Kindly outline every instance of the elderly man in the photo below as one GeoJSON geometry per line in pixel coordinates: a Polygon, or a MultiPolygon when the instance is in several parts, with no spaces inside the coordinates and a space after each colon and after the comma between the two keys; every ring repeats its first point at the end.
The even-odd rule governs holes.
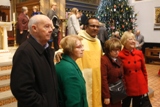
{"type": "Polygon", "coordinates": [[[100,40],[103,51],[104,51],[104,44],[107,39],[108,39],[108,35],[107,30],[105,26],[105,24],[100,22],[100,26],[98,36],[99,41],[100,40]]]}
{"type": "Polygon", "coordinates": [[[140,50],[141,50],[144,43],[144,36],[140,34],[140,30],[136,30],[135,36],[136,40],[136,48],[140,50]]]}
{"type": "Polygon", "coordinates": [[[101,100],[101,83],[100,66],[100,61],[102,53],[101,43],[97,37],[97,35],[99,31],[99,26],[100,28],[99,22],[97,18],[92,17],[88,19],[86,24],[85,27],[86,29],[81,31],[78,35],[82,37],[83,38],[82,43],[84,46],[84,53],[82,58],[77,60],[77,62],[83,73],[84,77],[86,81],[87,93],[89,107],[102,107],[101,100]]]}
{"type": "Polygon", "coordinates": [[[52,22],[47,16],[43,15],[34,15],[29,21],[28,27],[31,35],[30,35],[29,39],[28,39],[22,44],[20,46],[17,50],[13,58],[13,65],[11,73],[11,80],[10,87],[11,85],[11,90],[18,102],[18,107],[58,107],[58,103],[57,80],[55,72],[55,69],[53,61],[53,57],[54,53],[52,49],[49,47],[48,42],[52,33],[52,22]]]}

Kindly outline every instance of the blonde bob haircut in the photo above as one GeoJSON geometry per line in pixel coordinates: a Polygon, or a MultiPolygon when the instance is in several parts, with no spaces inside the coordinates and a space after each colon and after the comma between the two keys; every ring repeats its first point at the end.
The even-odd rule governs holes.
{"type": "Polygon", "coordinates": [[[76,42],[79,41],[81,41],[83,38],[77,35],[69,35],[65,37],[60,41],[60,45],[63,50],[63,53],[67,55],[70,55],[72,53],[76,46],[76,42]]]}
{"type": "Polygon", "coordinates": [[[22,12],[23,12],[29,9],[25,6],[22,7],[22,12]]]}
{"type": "Polygon", "coordinates": [[[51,5],[51,9],[53,6],[57,6],[57,4],[58,3],[55,2],[51,3],[50,7],[51,5]]]}
{"type": "Polygon", "coordinates": [[[124,33],[121,38],[121,41],[122,45],[125,45],[128,39],[130,38],[135,39],[135,37],[133,33],[127,31],[125,32],[124,33]]]}
{"type": "Polygon", "coordinates": [[[39,7],[37,6],[33,6],[33,10],[34,9],[37,11],[39,11],[39,7]]]}
{"type": "Polygon", "coordinates": [[[109,55],[112,50],[121,50],[122,46],[122,45],[119,39],[115,38],[110,38],[112,39],[107,40],[104,45],[104,50],[105,54],[109,55]]]}
{"type": "Polygon", "coordinates": [[[77,14],[78,13],[78,9],[74,7],[74,8],[71,9],[71,14],[77,14]]]}

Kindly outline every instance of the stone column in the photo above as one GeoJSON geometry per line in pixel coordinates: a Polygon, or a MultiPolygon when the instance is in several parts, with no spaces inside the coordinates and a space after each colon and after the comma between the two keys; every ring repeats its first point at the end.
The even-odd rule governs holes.
{"type": "Polygon", "coordinates": [[[62,36],[65,36],[65,29],[66,25],[64,24],[66,24],[64,20],[65,20],[66,16],[65,7],[66,9],[66,0],[40,0],[40,11],[41,11],[45,14],[47,14],[48,10],[52,7],[49,6],[54,2],[58,3],[57,4],[57,14],[62,22],[60,26],[60,27],[61,35],[60,33],[61,37],[59,38],[62,38],[62,36]]]}
{"type": "Polygon", "coordinates": [[[61,22],[60,28],[61,34],[59,35],[61,35],[60,39],[64,37],[65,35],[66,30],[65,32],[66,26],[66,22],[65,24],[66,20],[65,22],[66,14],[66,10],[65,12],[66,6],[66,0],[57,0],[54,2],[56,2],[58,6],[57,5],[58,9],[57,7],[57,12],[59,16],[59,19],[60,17],[62,24],[61,22]]]}
{"type": "Polygon", "coordinates": [[[43,14],[47,14],[47,13],[50,8],[50,0],[40,0],[40,10],[43,14]]]}

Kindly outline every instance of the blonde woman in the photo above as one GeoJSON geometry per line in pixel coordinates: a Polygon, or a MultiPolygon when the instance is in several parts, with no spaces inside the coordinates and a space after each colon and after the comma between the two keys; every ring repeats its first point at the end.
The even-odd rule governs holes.
{"type": "Polygon", "coordinates": [[[77,59],[82,57],[83,55],[84,48],[83,47],[82,41],[82,37],[74,35],[69,35],[67,36],[61,40],[60,45],[63,49],[63,53],[62,58],[60,62],[56,64],[56,68],[58,79],[59,90],[60,106],[58,107],[88,107],[86,91],[85,81],[83,77],[82,73],[76,62],[77,59]]]}
{"type": "Polygon", "coordinates": [[[39,11],[39,7],[37,6],[33,6],[33,12],[31,16],[38,15],[36,14],[41,14],[43,13],[39,11]]]}
{"type": "Polygon", "coordinates": [[[70,15],[67,22],[67,31],[68,35],[77,35],[78,34],[80,30],[80,26],[78,18],[77,19],[78,9],[76,8],[72,8],[70,15]]]}
{"type": "Polygon", "coordinates": [[[140,107],[140,101],[141,97],[145,95],[147,98],[148,88],[148,78],[146,69],[145,64],[144,57],[142,53],[142,51],[138,50],[135,48],[135,44],[136,42],[135,37],[133,33],[127,31],[127,32],[124,33],[121,38],[121,42],[124,47],[122,51],[120,51],[119,56],[122,60],[124,69],[124,78],[126,83],[126,87],[127,97],[123,100],[122,107],[130,107],[130,104],[132,100],[132,107],[140,107]]]}

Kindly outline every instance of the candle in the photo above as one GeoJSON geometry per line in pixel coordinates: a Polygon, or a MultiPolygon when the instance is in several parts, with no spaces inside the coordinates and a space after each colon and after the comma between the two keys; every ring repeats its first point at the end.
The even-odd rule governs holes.
{"type": "Polygon", "coordinates": [[[8,15],[6,15],[6,22],[8,22],[8,15]]]}
{"type": "Polygon", "coordinates": [[[15,13],[13,13],[13,22],[15,22],[15,13]]]}
{"type": "Polygon", "coordinates": [[[2,16],[0,16],[0,21],[2,21],[2,16]]]}

